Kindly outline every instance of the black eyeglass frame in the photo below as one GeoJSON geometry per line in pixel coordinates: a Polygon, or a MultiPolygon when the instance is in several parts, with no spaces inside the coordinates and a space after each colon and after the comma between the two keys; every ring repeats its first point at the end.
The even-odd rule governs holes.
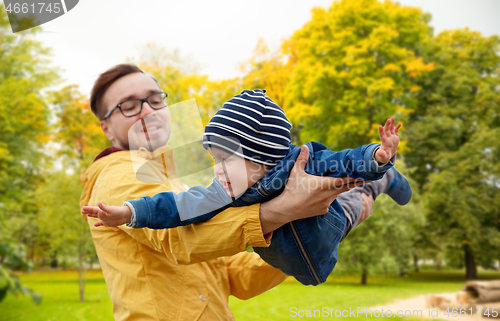
{"type": "Polygon", "coordinates": [[[124,117],[132,117],[137,115],[141,113],[142,112],[143,104],[146,103],[153,109],[155,110],[159,110],[164,108],[168,106],[167,105],[166,103],[165,106],[159,108],[155,108],[148,102],[149,98],[155,95],[161,94],[165,94],[165,97],[162,99],[164,100],[168,97],[168,93],[164,92],[157,92],[150,95],[143,99],[136,98],[127,100],[121,102],[105,114],[102,120],[104,120],[110,117],[113,112],[118,108],[124,117]],[[128,116],[124,114],[123,110],[121,108],[122,104],[133,100],[137,100],[141,101],[140,108],[138,112],[136,114],[128,116]]]}

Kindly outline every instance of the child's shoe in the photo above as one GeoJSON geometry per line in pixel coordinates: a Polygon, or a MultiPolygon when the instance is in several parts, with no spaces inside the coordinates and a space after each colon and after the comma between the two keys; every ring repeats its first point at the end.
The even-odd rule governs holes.
{"type": "Polygon", "coordinates": [[[410,201],[412,196],[412,192],[411,187],[407,179],[393,167],[388,171],[393,171],[394,177],[391,184],[386,193],[399,205],[406,205],[410,201]]]}

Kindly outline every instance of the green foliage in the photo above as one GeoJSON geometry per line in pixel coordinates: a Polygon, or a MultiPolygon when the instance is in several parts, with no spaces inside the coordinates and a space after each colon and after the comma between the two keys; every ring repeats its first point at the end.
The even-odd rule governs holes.
{"type": "Polygon", "coordinates": [[[461,250],[468,257],[465,261],[469,277],[474,277],[476,263],[481,262],[486,267],[492,267],[492,259],[497,259],[500,238],[499,229],[500,225],[498,205],[500,170],[498,144],[500,137],[499,127],[500,103],[500,38],[496,36],[484,37],[479,33],[464,29],[443,32],[427,43],[422,52],[427,61],[435,61],[435,69],[421,78],[420,83],[422,89],[418,94],[418,106],[411,115],[407,133],[409,150],[406,156],[407,163],[415,169],[413,177],[425,191],[426,212],[429,224],[425,229],[433,232],[434,242],[441,242],[441,248],[448,247],[461,250]]]}
{"type": "Polygon", "coordinates": [[[9,23],[3,4],[0,8],[0,61],[0,203],[17,201],[30,189],[37,183],[37,168],[42,160],[42,155],[39,149],[47,140],[49,109],[44,97],[41,93],[44,89],[55,83],[58,78],[56,71],[48,67],[49,50],[33,39],[33,36],[41,29],[37,28],[18,34],[11,34],[9,23]]]}
{"type": "Polygon", "coordinates": [[[209,185],[213,177],[212,160],[207,151],[202,148],[201,142],[203,134],[203,128],[214,114],[224,103],[242,90],[240,81],[233,79],[218,81],[209,81],[208,76],[199,74],[195,65],[186,60],[179,57],[178,52],[171,52],[152,44],[147,46],[137,61],[138,65],[144,70],[154,76],[158,81],[163,90],[169,94],[168,99],[172,129],[172,134],[167,145],[174,148],[174,160],[177,166],[176,171],[183,183],[189,186],[200,185],[209,185]],[[194,99],[196,103],[187,100],[194,99]],[[181,175],[194,174],[189,176],[181,175]],[[201,118],[201,123],[197,120],[201,118]]]}
{"type": "Polygon", "coordinates": [[[29,269],[26,260],[29,255],[20,244],[25,244],[33,241],[31,226],[25,226],[24,235],[15,235],[19,230],[12,231],[8,227],[16,224],[20,227],[36,214],[36,207],[29,198],[41,180],[39,174],[45,159],[41,148],[48,138],[50,112],[43,90],[56,83],[58,79],[57,71],[49,67],[49,51],[33,38],[41,28],[36,28],[17,34],[12,34],[4,7],[0,4],[0,171],[0,223],[3,235],[0,239],[0,301],[4,298],[6,291],[16,294],[20,293],[31,295],[34,301],[39,301],[39,296],[20,284],[18,279],[10,270],[15,269],[29,269]]]}
{"type": "Polygon", "coordinates": [[[291,63],[286,62],[285,57],[281,51],[272,52],[266,44],[263,39],[260,39],[257,44],[252,58],[241,65],[241,69],[245,74],[243,81],[244,89],[266,89],[268,94],[273,101],[286,111],[287,109],[285,98],[285,89],[290,79],[290,75],[293,67],[291,63]]]}
{"type": "Polygon", "coordinates": [[[498,141],[500,137],[500,127],[476,134],[456,152],[441,153],[442,159],[437,162],[438,166],[442,166],[443,170],[430,176],[430,182],[426,185],[429,190],[426,196],[427,217],[429,218],[429,227],[438,235],[446,235],[447,246],[472,252],[476,258],[483,262],[483,267],[492,267],[492,260],[497,258],[495,254],[500,248],[500,212],[498,208],[498,199],[500,195],[499,176],[500,170],[498,165],[500,161],[500,154],[498,150],[498,141]]]}
{"type": "MultiPolygon", "coordinates": [[[[420,201],[419,189],[413,188],[413,194],[412,201],[404,207],[398,205],[388,196],[383,194],[378,197],[374,203],[373,214],[350,232],[346,239],[341,242],[339,249],[339,261],[333,273],[342,272],[357,273],[361,275],[371,276],[381,274],[404,275],[410,271],[409,263],[421,228],[426,222],[423,212],[423,205],[420,201]]],[[[400,161],[397,168],[408,177],[408,172],[400,161]]],[[[416,185],[412,181],[412,186],[416,185]]]]}
{"type": "Polygon", "coordinates": [[[40,231],[40,239],[45,240],[52,257],[60,256],[68,259],[77,258],[78,262],[80,289],[80,301],[84,302],[84,297],[86,281],[86,271],[85,262],[96,255],[87,224],[79,214],[79,202],[81,191],[81,185],[79,181],[79,174],[89,166],[97,155],[104,149],[109,146],[109,142],[100,127],[99,123],[91,112],[88,100],[77,90],[76,86],[68,86],[50,94],[56,113],[56,121],[53,127],[53,142],[60,145],[55,155],[62,159],[63,170],[51,171],[45,184],[38,189],[36,197],[40,206],[38,224],[40,231]]]}
{"type": "Polygon", "coordinates": [[[62,158],[65,169],[72,169],[76,172],[81,172],[91,164],[94,159],[101,151],[110,146],[109,141],[102,131],[99,123],[91,111],[90,106],[86,97],[78,91],[77,86],[67,86],[59,90],[50,93],[51,102],[56,114],[57,120],[52,129],[53,133],[53,137],[52,141],[60,144],[55,156],[62,158]]]}
{"type": "Polygon", "coordinates": [[[426,183],[430,174],[440,171],[444,168],[437,164],[443,153],[455,152],[471,139],[476,132],[489,128],[496,128],[500,126],[500,97],[499,93],[500,77],[500,40],[498,36],[484,37],[479,33],[463,29],[449,31],[445,31],[429,41],[427,45],[422,48],[426,61],[431,61],[435,63],[434,70],[422,77],[419,84],[423,89],[417,94],[418,100],[418,106],[410,116],[411,125],[407,133],[409,152],[406,156],[408,165],[416,169],[414,176],[421,187],[426,183]]]}
{"type": "Polygon", "coordinates": [[[397,121],[404,122],[416,103],[415,95],[420,89],[414,81],[434,68],[432,63],[425,64],[419,54],[420,48],[430,37],[432,30],[428,24],[430,16],[422,13],[419,9],[406,7],[387,1],[382,3],[375,0],[346,0],[334,3],[329,9],[315,9],[311,20],[285,43],[285,52],[293,66],[293,72],[286,88],[286,102],[289,118],[300,131],[300,141],[318,140],[337,150],[357,146],[378,140],[378,126],[391,116],[396,116],[397,121]]]}
{"type": "Polygon", "coordinates": [[[92,242],[88,225],[79,213],[79,202],[81,191],[81,186],[78,175],[69,175],[63,172],[56,172],[50,174],[46,181],[38,190],[35,196],[36,201],[39,207],[39,212],[36,223],[39,229],[37,240],[40,242],[40,247],[45,243],[47,247],[44,256],[51,256],[55,255],[62,259],[70,260],[70,259],[81,256],[87,259],[90,256],[95,256],[95,249],[92,242]]]}
{"type": "Polygon", "coordinates": [[[7,294],[9,293],[15,296],[19,294],[30,296],[35,304],[39,304],[42,298],[40,294],[31,290],[27,287],[22,285],[18,277],[11,272],[13,269],[28,272],[31,270],[31,264],[25,260],[25,247],[19,244],[15,244],[8,240],[0,236],[0,302],[4,300],[7,294]]]}
{"type": "Polygon", "coordinates": [[[209,79],[207,75],[200,74],[197,66],[188,59],[182,59],[177,51],[169,51],[154,44],[149,44],[135,61],[140,68],[154,76],[158,81],[163,90],[168,93],[168,101],[169,105],[175,104],[190,99],[195,99],[204,125],[206,125],[215,112],[222,107],[223,103],[233,97],[244,89],[241,81],[237,79],[232,79],[213,81],[209,79]]]}

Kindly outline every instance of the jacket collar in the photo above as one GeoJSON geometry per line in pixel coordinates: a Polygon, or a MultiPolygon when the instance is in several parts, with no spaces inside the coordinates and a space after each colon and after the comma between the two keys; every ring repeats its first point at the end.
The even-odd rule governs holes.
{"type": "Polygon", "coordinates": [[[93,162],[97,161],[99,159],[109,155],[115,152],[122,151],[124,151],[128,149],[124,149],[116,147],[109,147],[104,150],[95,158],[93,162]]]}

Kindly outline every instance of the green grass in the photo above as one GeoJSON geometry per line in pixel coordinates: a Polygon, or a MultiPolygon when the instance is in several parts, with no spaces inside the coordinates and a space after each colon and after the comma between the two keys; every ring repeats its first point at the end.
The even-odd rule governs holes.
{"type": "MultiPolygon", "coordinates": [[[[290,310],[293,306],[299,310],[321,310],[325,307],[340,310],[359,307],[368,307],[381,304],[389,303],[395,299],[406,298],[422,294],[459,291],[464,284],[463,271],[444,271],[438,272],[427,270],[417,273],[413,273],[406,277],[369,277],[367,286],[358,285],[361,278],[352,276],[339,276],[330,279],[324,284],[316,287],[304,286],[290,278],[279,286],[255,298],[245,301],[230,297],[230,305],[237,321],[258,320],[292,320],[297,319],[290,316],[290,310]]],[[[86,303],[79,302],[78,287],[78,276],[76,271],[46,271],[20,275],[23,284],[42,294],[43,298],[41,305],[37,306],[29,298],[8,296],[0,305],[0,321],[28,321],[113,320],[112,307],[101,271],[89,271],[86,292],[86,303]]],[[[480,279],[500,279],[500,273],[481,271],[480,279]]],[[[309,320],[319,320],[324,318],[305,318],[309,320]]],[[[355,319],[366,320],[364,316],[355,319]]]]}
{"type": "Polygon", "coordinates": [[[87,272],[87,280],[85,296],[85,302],[81,303],[79,297],[78,274],[76,271],[56,271],[34,272],[20,276],[21,282],[26,286],[39,293],[43,296],[41,304],[37,306],[32,302],[31,298],[23,296],[16,296],[8,295],[4,301],[0,303],[0,321],[56,321],[83,320],[102,321],[113,320],[112,311],[112,304],[107,291],[101,271],[92,270],[87,272]]]}
{"type": "MultiPolygon", "coordinates": [[[[360,285],[360,277],[346,276],[331,277],[325,284],[315,287],[305,287],[294,281],[286,281],[278,287],[250,300],[243,301],[230,297],[230,305],[237,321],[241,321],[265,319],[266,320],[293,320],[299,317],[291,317],[290,309],[295,306],[296,310],[321,310],[325,307],[334,310],[349,310],[349,308],[366,307],[390,303],[396,299],[402,299],[424,294],[460,291],[464,283],[464,271],[424,271],[417,273],[413,273],[406,277],[368,277],[368,285],[364,286],[360,285]]],[[[500,279],[500,273],[488,272],[483,272],[478,275],[482,279],[500,279]]],[[[347,317],[342,319],[374,320],[379,318],[367,318],[361,315],[357,318],[347,317]]],[[[321,320],[329,317],[308,317],[307,320],[321,320]]],[[[395,316],[394,320],[402,319],[395,316]]],[[[412,320],[410,317],[404,320],[412,320]]]]}

